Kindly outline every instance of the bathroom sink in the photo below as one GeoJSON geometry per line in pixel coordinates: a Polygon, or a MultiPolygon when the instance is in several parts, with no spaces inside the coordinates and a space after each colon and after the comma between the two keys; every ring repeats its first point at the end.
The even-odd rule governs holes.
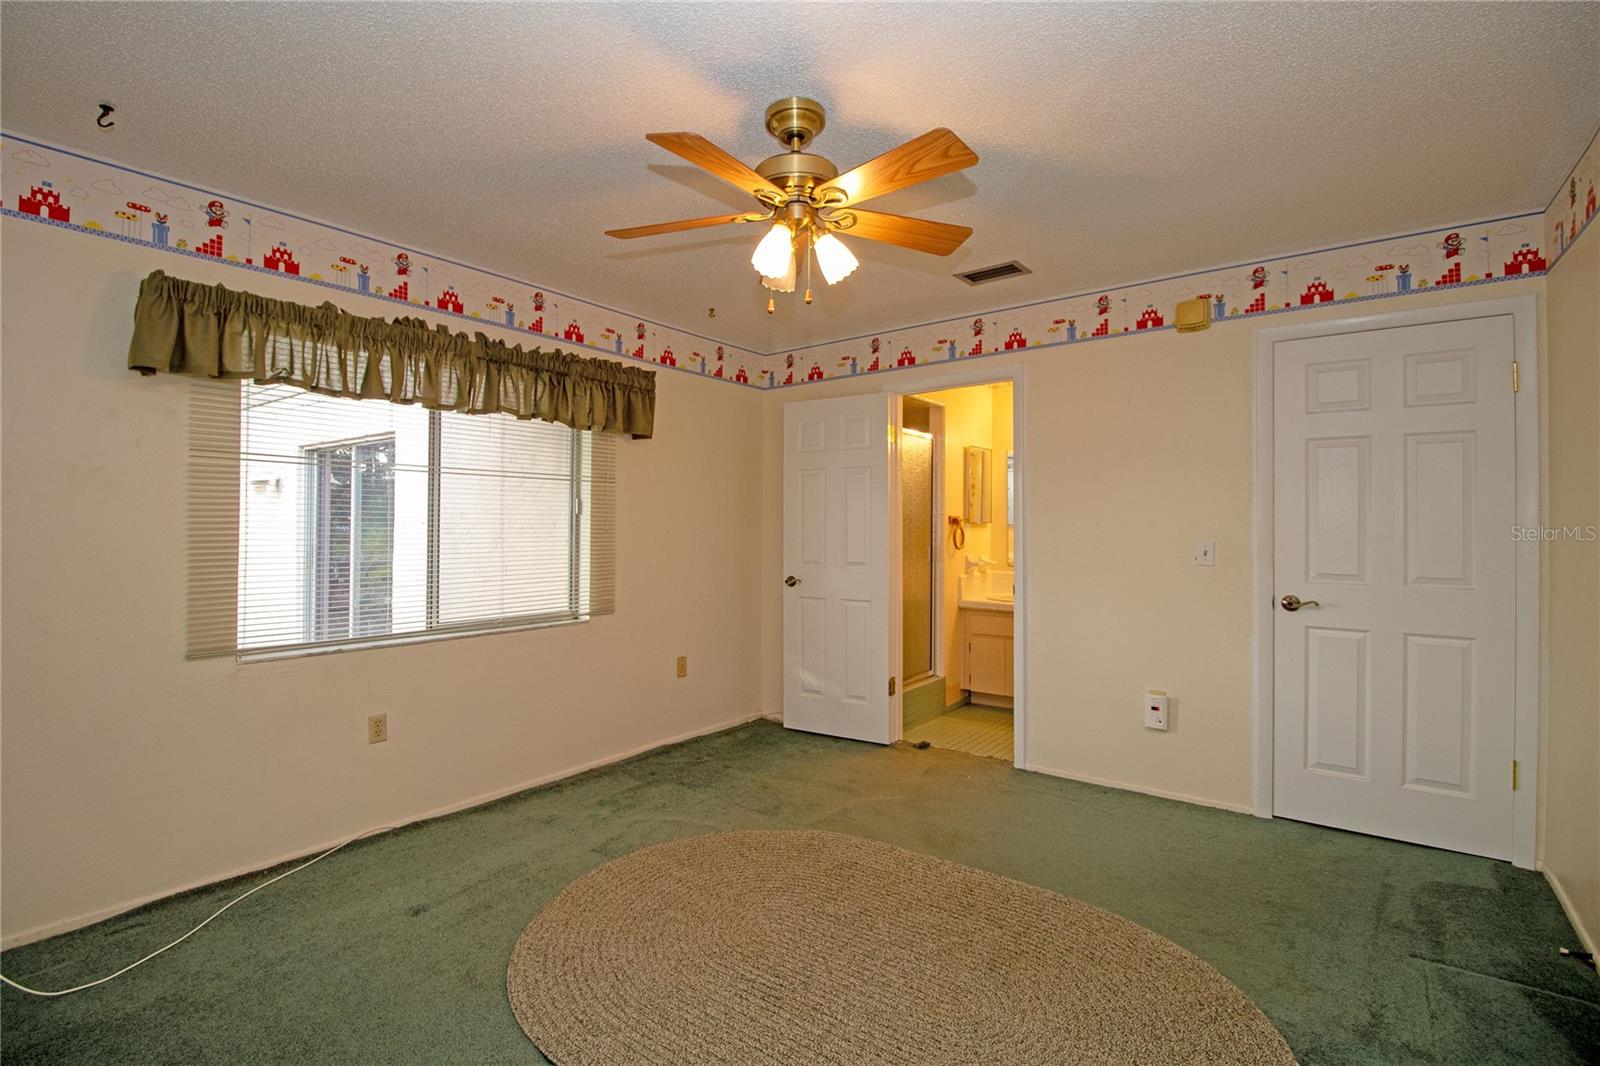
{"type": "Polygon", "coordinates": [[[1014,571],[1009,569],[992,569],[964,575],[960,578],[959,595],[959,606],[974,609],[1009,611],[1014,610],[1014,571]]]}

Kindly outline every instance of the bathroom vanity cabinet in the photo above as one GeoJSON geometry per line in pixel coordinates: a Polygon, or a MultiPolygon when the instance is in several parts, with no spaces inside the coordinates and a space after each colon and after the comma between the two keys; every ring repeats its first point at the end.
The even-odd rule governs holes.
{"type": "Polygon", "coordinates": [[[982,695],[1012,697],[1014,693],[1013,672],[1013,616],[1010,611],[964,608],[960,612],[962,617],[964,656],[962,687],[973,693],[974,700],[980,702],[982,695]]]}

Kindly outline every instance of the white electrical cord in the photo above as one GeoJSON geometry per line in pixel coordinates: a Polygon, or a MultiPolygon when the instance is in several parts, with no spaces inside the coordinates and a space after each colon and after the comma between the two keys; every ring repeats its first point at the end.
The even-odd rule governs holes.
{"type": "Polygon", "coordinates": [[[69,995],[104,984],[155,958],[186,940],[234,906],[255,893],[318,862],[353,842],[398,828],[397,826],[384,826],[368,830],[346,839],[312,858],[252,888],[231,900],[183,935],[132,963],[102,978],[73,987],[52,991],[35,989],[0,974],[0,982],[27,994],[51,998],[69,995]]]}

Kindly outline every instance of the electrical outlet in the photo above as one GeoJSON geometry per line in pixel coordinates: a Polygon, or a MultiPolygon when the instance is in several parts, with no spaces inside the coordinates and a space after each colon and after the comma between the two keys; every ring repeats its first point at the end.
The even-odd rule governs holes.
{"type": "Polygon", "coordinates": [[[688,661],[687,656],[679,656],[676,661],[676,676],[679,678],[686,678],[688,670],[688,661]]]}
{"type": "Polygon", "coordinates": [[[369,715],[367,722],[367,736],[369,744],[375,744],[385,742],[388,737],[386,713],[369,715]]]}

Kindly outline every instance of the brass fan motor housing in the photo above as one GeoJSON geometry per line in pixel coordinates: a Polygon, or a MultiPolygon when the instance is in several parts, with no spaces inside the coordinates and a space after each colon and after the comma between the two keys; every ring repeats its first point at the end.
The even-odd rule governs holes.
{"type": "Polygon", "coordinates": [[[765,118],[767,131],[787,148],[797,151],[805,148],[815,136],[823,130],[825,123],[825,110],[821,104],[814,100],[802,97],[788,97],[776,101],[767,109],[765,118]]]}
{"type": "Polygon", "coordinates": [[[779,187],[793,194],[808,194],[814,188],[838,176],[838,168],[827,158],[808,153],[796,151],[778,154],[763,161],[754,168],[757,173],[779,187]]]}

